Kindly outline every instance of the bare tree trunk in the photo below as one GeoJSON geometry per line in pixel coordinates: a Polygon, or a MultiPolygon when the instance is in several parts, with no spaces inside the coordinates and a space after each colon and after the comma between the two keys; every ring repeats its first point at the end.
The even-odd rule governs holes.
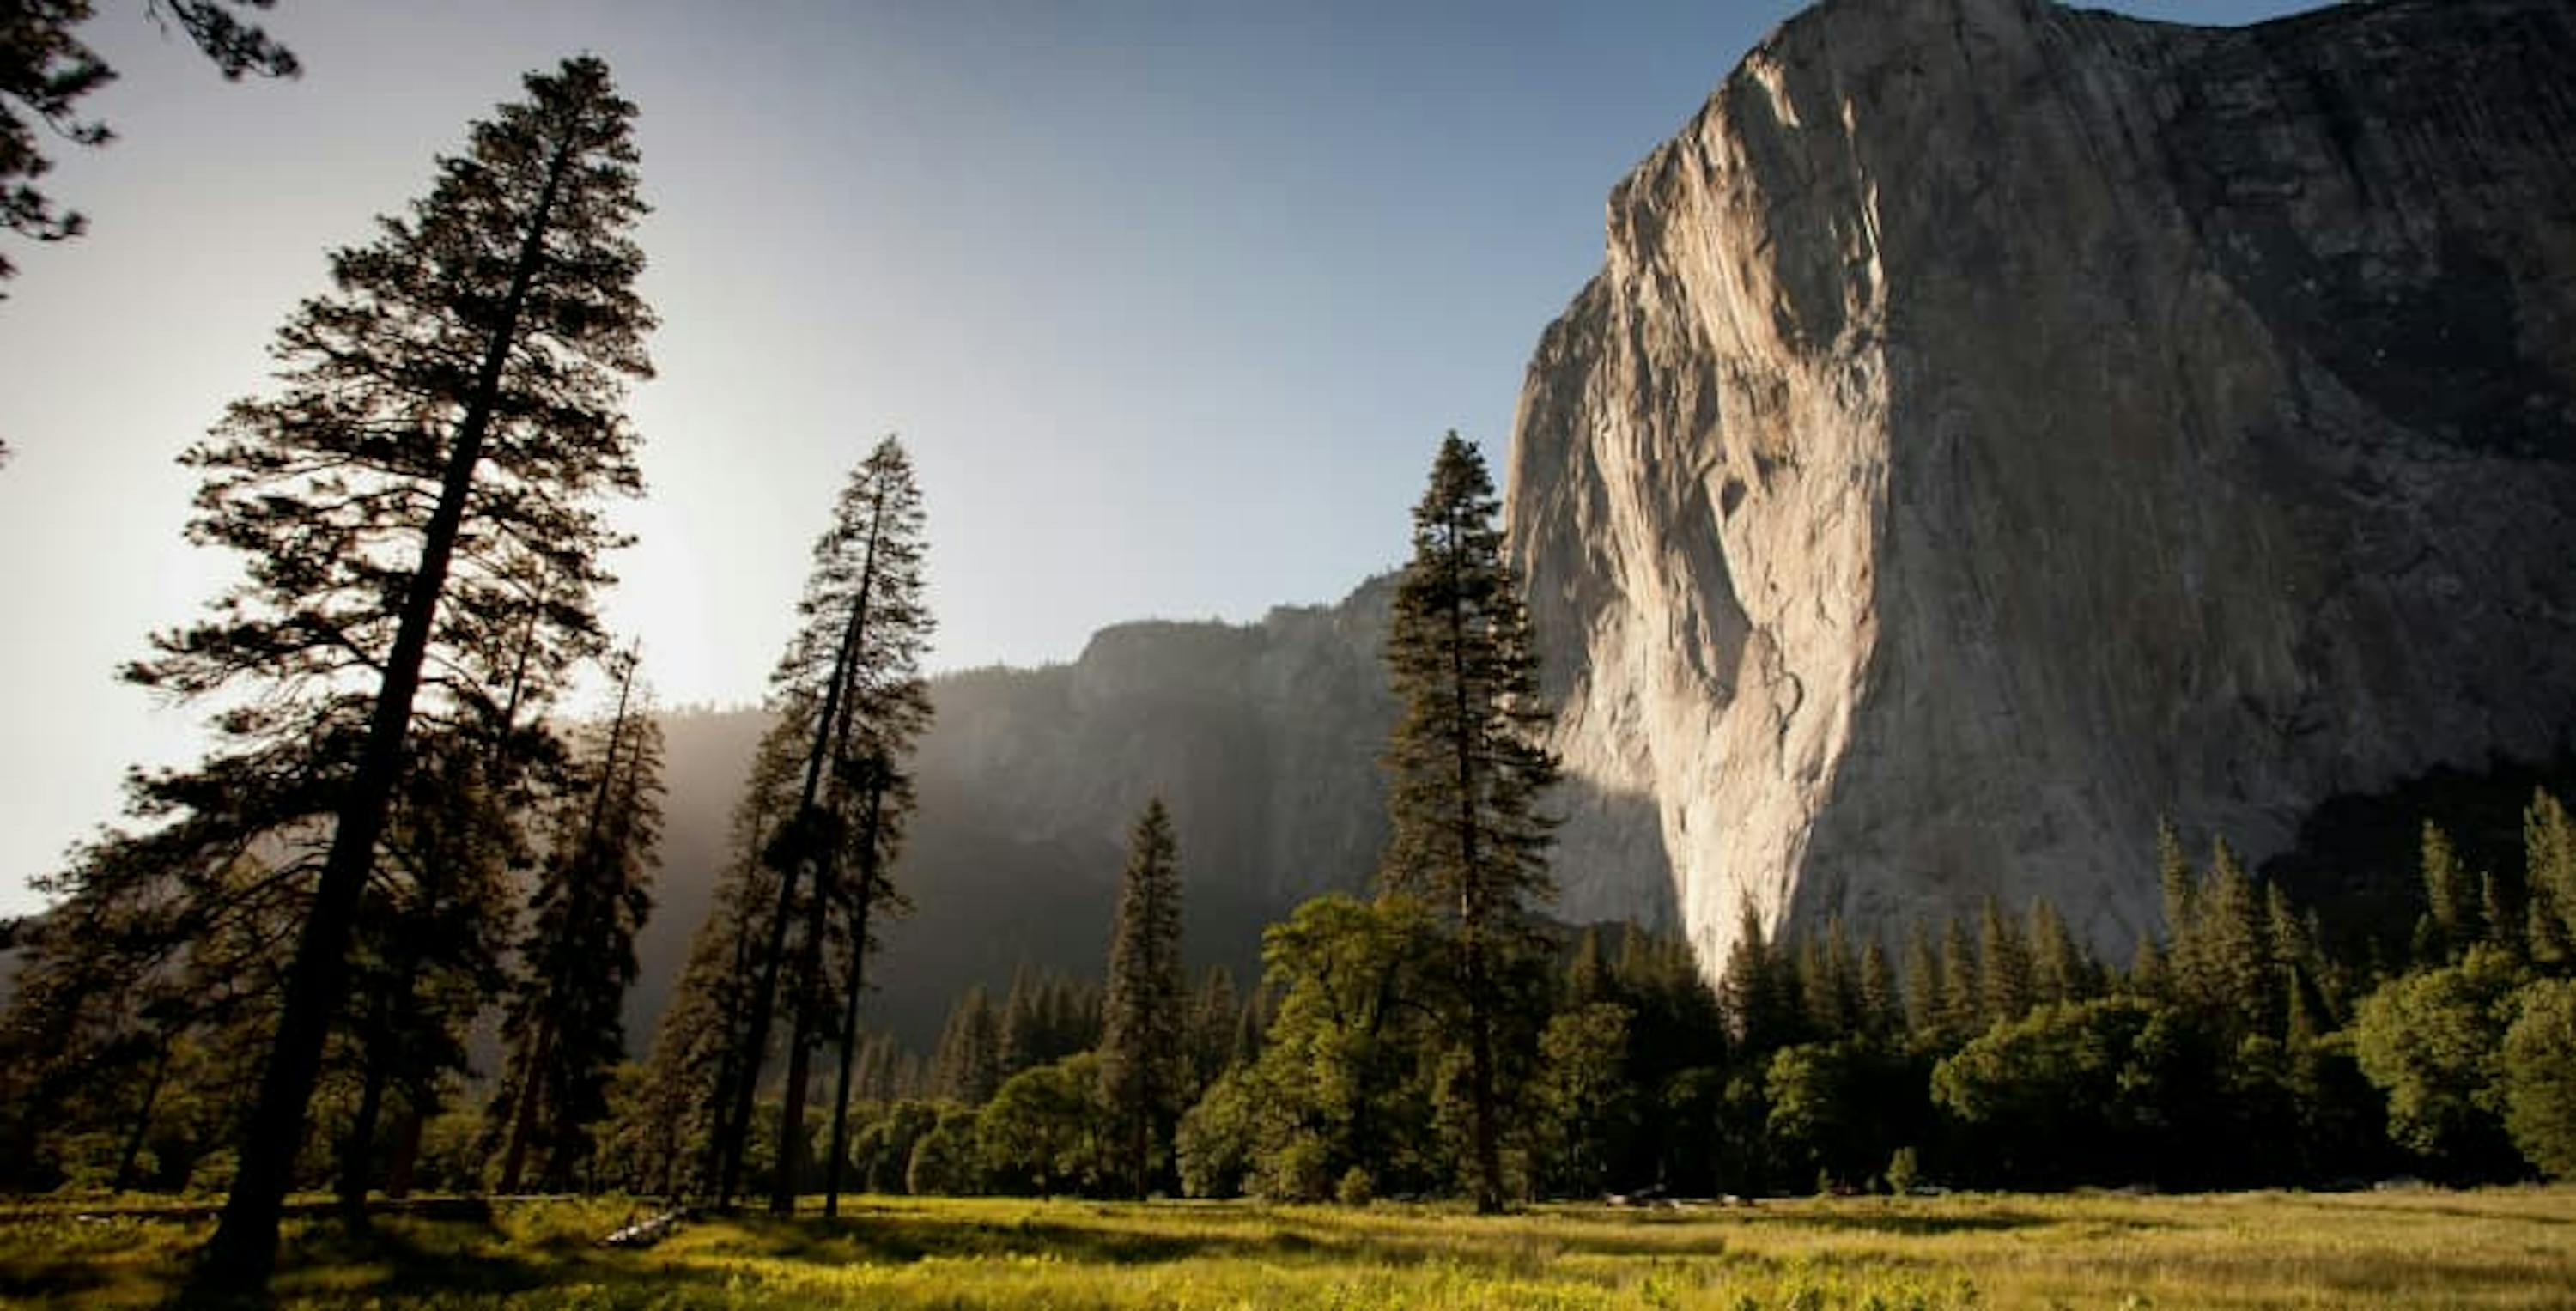
{"type": "Polygon", "coordinates": [[[826,1177],[824,1217],[836,1218],[848,1143],[847,1126],[860,1004],[864,987],[864,967],[870,914],[878,863],[878,845],[885,785],[884,760],[872,761],[869,785],[869,809],[862,836],[860,879],[853,915],[852,959],[838,1041],[838,1067],[826,1177]]]}

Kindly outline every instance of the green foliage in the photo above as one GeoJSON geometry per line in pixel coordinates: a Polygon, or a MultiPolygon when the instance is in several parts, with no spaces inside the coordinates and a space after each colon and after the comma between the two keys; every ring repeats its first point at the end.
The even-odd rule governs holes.
{"type": "Polygon", "coordinates": [[[2352,1027],[2352,1042],[2363,1073],[2388,1096],[2388,1127],[2393,1140],[2444,1172],[2470,1177],[2495,1170],[2512,1159],[2504,1131],[2499,1047],[2512,1020],[2513,997],[2523,981],[2522,971],[2504,953],[2481,947],[2468,950],[2458,963],[2410,974],[2385,985],[2360,1002],[2352,1027]]]}
{"type": "Polygon", "coordinates": [[[1853,1184],[1869,1179],[1893,1151],[1928,1128],[1929,1115],[1922,1069],[1864,1036],[1831,1042],[1794,1045],[1774,1053],[1767,1068],[1765,1132],[1782,1167],[1853,1184]]]}
{"type": "Polygon", "coordinates": [[[970,1195],[982,1190],[984,1151],[980,1140],[978,1114],[970,1109],[952,1107],[942,1111],[933,1125],[917,1139],[905,1172],[906,1190],[917,1195],[970,1195]]]}
{"type": "Polygon", "coordinates": [[[1264,936],[1269,987],[1282,998],[1262,1052],[1247,1078],[1258,1104],[1251,1153],[1261,1166],[1250,1187],[1266,1196],[1316,1200],[1351,1165],[1365,1165],[1384,1189],[1415,1190],[1443,1181],[1426,1155],[1433,1117],[1432,1078],[1440,1048],[1429,1033],[1434,1017],[1423,996],[1441,981],[1425,969],[1437,942],[1430,917],[1419,904],[1401,896],[1372,903],[1332,894],[1309,902],[1264,936]]]}
{"type": "Polygon", "coordinates": [[[1889,1193],[1898,1196],[1909,1195],[1922,1179],[1918,1152],[1914,1146],[1899,1146],[1891,1155],[1882,1177],[1889,1193]]]}
{"type": "Polygon", "coordinates": [[[1149,803],[1132,830],[1110,953],[1099,1059],[1101,1092],[1117,1129],[1117,1150],[1132,1197],[1149,1195],[1159,1159],[1167,1153],[1171,1122],[1176,1118],[1189,1055],[1185,987],[1181,954],[1181,891],[1169,815],[1158,797],[1149,803]]]}
{"type": "Polygon", "coordinates": [[[1393,832],[1380,876],[1387,891],[1421,898],[1440,927],[1434,960],[1450,978],[1430,997],[1445,1011],[1442,1031],[1463,1049],[1462,1088],[1474,1194],[1480,1211],[1499,1209],[1505,1190],[1502,1159],[1515,1067],[1525,1067],[1541,1016],[1503,985],[1537,946],[1530,915],[1553,894],[1546,856],[1552,825],[1537,809],[1538,796],[1557,778],[1558,762],[1539,742],[1551,717],[1538,695],[1536,658],[1519,581],[1503,557],[1498,505],[1482,457],[1453,431],[1442,442],[1426,492],[1414,510],[1413,554],[1399,580],[1385,645],[1391,684],[1403,707],[1385,757],[1393,832]]]}
{"type": "Polygon", "coordinates": [[[993,1191],[1044,1196],[1065,1193],[1097,1194],[1121,1177],[1114,1110],[1103,1098],[1101,1059],[1090,1053],[1016,1074],[1002,1084],[978,1115],[976,1128],[982,1181],[993,1191]]]}
{"type": "Polygon", "coordinates": [[[1628,1063],[1634,1012],[1614,1001],[1596,1001],[1555,1015],[1540,1039],[1540,1072],[1534,1103],[1540,1115],[1540,1187],[1547,1195],[1596,1196],[1608,1188],[1613,1165],[1625,1158],[1628,1140],[1636,1134],[1642,1109],[1628,1063]]]}
{"type": "Polygon", "coordinates": [[[2500,1059],[2505,1121],[2513,1142],[2527,1160],[2553,1180],[2576,1179],[2576,981],[2559,979],[2538,981],[2523,989],[2515,1000],[2517,1014],[2503,1040],[2500,1059]]]}
{"type": "Polygon", "coordinates": [[[1251,1066],[1235,1066],[1221,1075],[1183,1116],[1176,1131],[1175,1152],[1183,1192],[1196,1198],[1229,1198],[1243,1194],[1265,1139],[1260,1119],[1264,1103],[1251,1066]]]}
{"type": "Polygon", "coordinates": [[[2118,997],[2038,1008],[2018,1020],[1997,1025],[1933,1067],[1930,1084],[1932,1100],[1964,1130],[1963,1152],[1985,1176],[2015,1187],[2060,1187],[2086,1179],[2155,1180],[2165,1167],[2157,1133],[2165,1106],[2179,1104],[2175,1085],[2187,1085],[2196,1056],[2180,1015],[2137,999],[2118,997]]]}
{"type": "Polygon", "coordinates": [[[530,932],[520,948],[520,977],[502,1029],[510,1057],[492,1112],[492,1135],[499,1145],[498,1188],[517,1192],[530,1160],[545,1191],[568,1192],[580,1184],[594,1149],[592,1128],[609,1115],[608,1074],[625,1052],[621,1007],[638,970],[633,940],[651,907],[648,885],[661,830],[662,738],[648,698],[634,694],[635,659],[620,661],[617,705],[608,720],[588,733],[549,821],[550,843],[530,905],[530,932]]]}
{"type": "Polygon", "coordinates": [[[969,989],[951,1010],[933,1060],[930,1076],[933,1095],[971,1106],[980,1105],[991,1098],[1002,1081],[1000,1023],[987,993],[978,987],[969,989]]]}

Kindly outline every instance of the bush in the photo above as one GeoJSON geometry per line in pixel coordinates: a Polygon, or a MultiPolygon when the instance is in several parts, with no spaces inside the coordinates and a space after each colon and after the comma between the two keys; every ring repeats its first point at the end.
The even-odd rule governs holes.
{"type": "Polygon", "coordinates": [[[2458,1180],[2508,1173],[2517,1162],[2504,1126],[2500,1051],[2522,978],[2517,965],[2497,951],[2473,947],[2460,964],[2411,974],[2385,985],[2362,1000],[2351,1027],[2354,1050],[2364,1074],[2387,1094],[2390,1137],[2438,1172],[2458,1180]]]}
{"type": "Polygon", "coordinates": [[[2519,993],[2519,1015],[2503,1039],[2502,1066],[2507,1126],[2514,1144],[2532,1164],[2554,1180],[2576,1179],[2576,981],[2552,980],[2534,984],[2519,993]]]}
{"type": "Polygon", "coordinates": [[[1909,1194],[1920,1178],[1918,1155],[1914,1146],[1896,1148],[1886,1168],[1884,1180],[1889,1192],[1899,1196],[1909,1194]]]}
{"type": "Polygon", "coordinates": [[[1373,1180],[1367,1170],[1354,1165],[1343,1174],[1335,1189],[1335,1200],[1345,1206],[1365,1206],[1374,1200],[1375,1192],[1373,1180]]]}
{"type": "Polygon", "coordinates": [[[1236,1066],[1218,1078],[1180,1121],[1174,1144],[1183,1191],[1191,1197],[1222,1198],[1240,1195],[1256,1154],[1257,1125],[1250,1067],[1236,1066]]]}
{"type": "Polygon", "coordinates": [[[914,1194],[972,1195],[980,1190],[981,1176],[979,1165],[982,1150],[976,1134],[976,1115],[972,1110],[952,1109],[942,1114],[936,1124],[916,1142],[906,1173],[906,1189],[914,1194]]]}

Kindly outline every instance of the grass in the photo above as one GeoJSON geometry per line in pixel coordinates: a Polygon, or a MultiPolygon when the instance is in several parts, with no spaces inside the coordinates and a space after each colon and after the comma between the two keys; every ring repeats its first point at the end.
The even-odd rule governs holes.
{"type": "MultiPolygon", "coordinates": [[[[1002,1199],[859,1198],[840,1218],[706,1220],[649,1251],[603,1251],[591,1241],[642,1209],[620,1200],[497,1203],[482,1217],[385,1216],[368,1238],[349,1238],[325,1221],[291,1221],[277,1302],[287,1308],[483,1309],[1056,1308],[1242,1308],[1246,1311],[1701,1308],[2414,1307],[2576,1307],[2576,1189],[2316,1195],[2280,1193],[2168,1197],[2011,1195],[1767,1202],[1754,1209],[1651,1211],[1554,1205],[1495,1220],[1435,1207],[1292,1208],[1176,1202],[1141,1205],[1002,1199]]],[[[151,1307],[163,1299],[210,1223],[200,1211],[84,1218],[67,1202],[0,1208],[0,1307],[151,1307]]]]}

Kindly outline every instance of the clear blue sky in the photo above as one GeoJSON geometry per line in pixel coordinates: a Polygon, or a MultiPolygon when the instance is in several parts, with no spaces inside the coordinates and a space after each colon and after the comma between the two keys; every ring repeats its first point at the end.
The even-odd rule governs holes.
{"type": "MultiPolygon", "coordinates": [[[[879,433],[901,431],[920,460],[931,517],[941,667],[1070,659],[1097,626],[1145,616],[1253,618],[1274,603],[1328,601],[1402,554],[1407,513],[1441,432],[1458,427],[1500,460],[1525,359],[1539,332],[1600,263],[1603,197],[1622,172],[1691,116],[1741,54],[1798,6],[1779,0],[1649,4],[1162,0],[734,0],[285,0],[271,24],[308,62],[300,82],[230,86],[145,19],[143,0],[105,0],[89,34],[125,77],[88,103],[125,138],[105,151],[65,153],[49,187],[93,219],[79,244],[9,248],[24,270],[0,305],[0,431],[17,451],[0,494],[0,914],[38,905],[25,883],[116,810],[127,765],[192,757],[196,717],[112,682],[152,630],[190,617],[229,566],[179,539],[193,482],[170,461],[233,397],[262,387],[267,338],[296,299],[320,289],[324,255],[424,190],[431,161],[532,69],[585,49],[605,55],[641,114],[659,377],[634,398],[653,499],[624,516],[643,544],[624,555],[611,621],[645,640],[648,670],[667,702],[752,701],[786,632],[808,545],[842,473],[879,433]]],[[[2114,8],[2177,21],[2244,22],[2301,7],[2267,0],[2137,0],[2114,8]]]]}

